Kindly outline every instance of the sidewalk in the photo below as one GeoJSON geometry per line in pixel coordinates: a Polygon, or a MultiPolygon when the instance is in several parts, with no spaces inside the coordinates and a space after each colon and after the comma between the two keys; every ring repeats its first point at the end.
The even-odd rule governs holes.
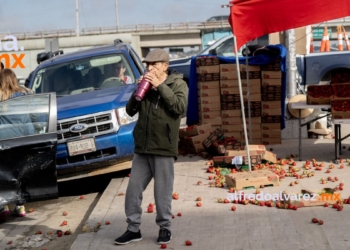
{"type": "MultiPolygon", "coordinates": [[[[212,188],[208,186],[207,160],[200,157],[180,156],[175,165],[175,177],[174,192],[179,192],[179,200],[173,200],[172,209],[174,216],[172,230],[173,239],[166,249],[198,249],[202,250],[227,249],[237,249],[252,250],[261,249],[278,250],[282,249],[289,250],[301,249],[305,250],[340,249],[350,249],[350,212],[350,206],[344,204],[344,210],[340,212],[334,209],[321,206],[299,208],[297,211],[264,206],[235,204],[223,204],[217,202],[218,198],[227,198],[228,188],[212,188]],[[324,220],[324,225],[310,223],[313,217],[324,220]],[[195,198],[202,197],[202,207],[196,207],[195,198]],[[190,248],[183,243],[187,240],[191,240],[193,244],[190,248]],[[235,212],[231,211],[231,205],[238,207],[235,212]],[[177,216],[179,212],[183,213],[181,217],[177,216]],[[198,181],[203,183],[196,185],[198,181]]],[[[88,219],[87,225],[92,227],[98,222],[102,223],[98,232],[83,233],[78,236],[70,250],[75,250],[90,249],[88,250],[129,249],[152,250],[161,248],[156,243],[159,229],[155,223],[155,213],[150,214],[146,212],[148,204],[153,202],[153,181],[149,185],[144,193],[142,222],[141,229],[143,240],[122,246],[114,245],[114,239],[122,234],[126,229],[124,209],[124,196],[117,195],[126,192],[128,178],[113,179],[88,219]],[[105,225],[105,221],[110,221],[111,225],[105,225]]],[[[299,185],[289,186],[290,182],[295,181],[294,177],[286,177],[278,186],[264,188],[264,192],[276,193],[284,190],[293,192],[297,192],[304,188],[312,190],[319,190],[325,187],[334,187],[341,182],[345,182],[345,188],[342,192],[342,198],[347,198],[350,194],[350,166],[345,162],[345,169],[338,169],[340,164],[336,164],[330,175],[322,171],[316,171],[315,177],[300,179],[299,185]],[[329,182],[325,185],[320,184],[320,178],[327,176],[338,177],[339,182],[329,182]]],[[[302,143],[303,151],[303,161],[297,162],[297,166],[301,167],[305,160],[314,158],[319,162],[324,162],[327,169],[334,159],[334,141],[330,139],[304,139],[302,143]]],[[[298,154],[298,140],[283,140],[281,145],[268,146],[282,159],[291,154],[298,154]]],[[[344,140],[343,158],[350,158],[350,140],[344,140]]],[[[256,190],[247,190],[246,193],[252,193],[256,190]]]]}

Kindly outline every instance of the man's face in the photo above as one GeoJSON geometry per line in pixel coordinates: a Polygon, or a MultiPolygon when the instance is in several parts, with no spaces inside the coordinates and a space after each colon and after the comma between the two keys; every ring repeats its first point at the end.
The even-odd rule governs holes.
{"type": "Polygon", "coordinates": [[[147,69],[148,71],[153,73],[158,77],[165,73],[168,68],[168,63],[162,62],[149,62],[151,63],[147,63],[147,69]]]}

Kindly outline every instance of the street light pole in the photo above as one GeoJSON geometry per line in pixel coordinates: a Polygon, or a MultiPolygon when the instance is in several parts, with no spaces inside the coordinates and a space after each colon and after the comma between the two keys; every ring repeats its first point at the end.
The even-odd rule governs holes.
{"type": "Polygon", "coordinates": [[[119,26],[119,22],[118,7],[118,0],[115,0],[116,15],[116,24],[117,30],[119,26]]]}
{"type": "Polygon", "coordinates": [[[76,0],[76,36],[80,37],[79,36],[79,9],[78,11],[79,7],[79,0],[76,0]]]}

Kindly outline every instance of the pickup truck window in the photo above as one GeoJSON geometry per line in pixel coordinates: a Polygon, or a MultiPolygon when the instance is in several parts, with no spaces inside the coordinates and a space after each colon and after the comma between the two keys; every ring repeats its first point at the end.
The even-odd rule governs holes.
{"type": "Polygon", "coordinates": [[[130,65],[122,53],[95,57],[89,57],[55,65],[40,69],[35,75],[32,88],[35,93],[39,93],[56,92],[57,96],[73,95],[91,91],[130,84],[135,82],[135,77],[130,65]]]}
{"type": "Polygon", "coordinates": [[[27,136],[30,135],[47,133],[49,114],[49,96],[43,95],[38,96],[34,95],[25,96],[9,99],[0,103],[0,140],[4,139],[8,139],[27,136]]]}

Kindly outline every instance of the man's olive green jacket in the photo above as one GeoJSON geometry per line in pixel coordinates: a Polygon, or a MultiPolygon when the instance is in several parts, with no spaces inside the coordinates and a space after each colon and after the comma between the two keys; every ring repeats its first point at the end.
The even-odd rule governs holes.
{"type": "Polygon", "coordinates": [[[152,88],[141,102],[135,100],[133,93],[126,106],[126,111],[129,116],[134,116],[137,112],[139,115],[138,120],[133,132],[135,148],[135,153],[144,154],[151,154],[177,157],[178,151],[178,145],[179,129],[182,115],[186,112],[187,108],[188,92],[188,87],[186,83],[183,79],[183,75],[179,73],[174,73],[169,75],[165,82],[160,85],[155,89],[152,88]]]}

